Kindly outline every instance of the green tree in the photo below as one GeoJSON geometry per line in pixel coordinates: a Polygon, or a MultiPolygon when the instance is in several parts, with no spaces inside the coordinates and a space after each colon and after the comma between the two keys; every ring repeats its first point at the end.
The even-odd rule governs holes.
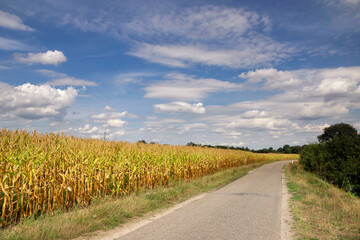
{"type": "Polygon", "coordinates": [[[357,133],[357,130],[350,125],[349,124],[339,123],[324,129],[324,133],[318,137],[319,143],[309,144],[303,148],[300,154],[300,162],[306,170],[313,172],[317,175],[325,180],[342,188],[348,191],[350,191],[360,196],[360,137],[357,133]]]}
{"type": "Polygon", "coordinates": [[[290,145],[287,144],[283,146],[283,153],[291,153],[291,149],[290,145]]]}
{"type": "Polygon", "coordinates": [[[354,138],[358,136],[357,131],[354,127],[349,124],[345,123],[338,123],[324,129],[324,133],[321,135],[320,135],[317,137],[320,143],[322,143],[327,142],[331,140],[335,137],[339,137],[346,136],[344,137],[354,138]]]}

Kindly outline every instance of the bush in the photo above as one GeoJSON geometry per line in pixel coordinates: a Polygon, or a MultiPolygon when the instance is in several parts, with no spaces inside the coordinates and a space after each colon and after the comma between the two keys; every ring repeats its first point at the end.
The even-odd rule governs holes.
{"type": "Polygon", "coordinates": [[[352,126],[342,123],[340,124],[336,124],[325,129],[323,134],[318,137],[320,143],[311,144],[304,147],[300,154],[300,163],[304,168],[306,170],[314,173],[323,179],[344,189],[352,192],[360,196],[360,137],[352,126]]]}

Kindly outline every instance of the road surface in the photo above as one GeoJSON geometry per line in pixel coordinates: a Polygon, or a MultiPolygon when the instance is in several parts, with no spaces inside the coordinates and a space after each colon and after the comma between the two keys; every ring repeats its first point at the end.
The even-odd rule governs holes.
{"type": "Polygon", "coordinates": [[[212,192],[197,200],[193,201],[178,209],[118,238],[114,238],[120,240],[157,239],[155,240],[166,239],[174,240],[181,239],[244,239],[249,240],[253,239],[272,240],[281,239],[281,226],[282,208],[282,167],[290,161],[282,161],[265,165],[251,172],[242,178],[216,191],[212,192]]]}

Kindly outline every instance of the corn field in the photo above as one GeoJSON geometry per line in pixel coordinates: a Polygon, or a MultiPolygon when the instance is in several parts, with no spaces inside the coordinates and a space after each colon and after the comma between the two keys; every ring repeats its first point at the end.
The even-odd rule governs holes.
{"type": "Polygon", "coordinates": [[[295,155],[267,154],[255,154],[243,151],[216,149],[197,147],[173,146],[153,144],[139,144],[76,138],[52,133],[46,134],[31,133],[24,131],[13,131],[2,129],[0,139],[0,228],[16,223],[21,219],[38,216],[44,213],[51,213],[57,210],[68,210],[76,206],[80,207],[89,205],[94,197],[117,196],[125,195],[143,188],[151,189],[159,185],[167,185],[171,181],[182,179],[191,179],[210,174],[219,170],[260,161],[265,161],[279,159],[293,159],[299,157],[295,155]]]}

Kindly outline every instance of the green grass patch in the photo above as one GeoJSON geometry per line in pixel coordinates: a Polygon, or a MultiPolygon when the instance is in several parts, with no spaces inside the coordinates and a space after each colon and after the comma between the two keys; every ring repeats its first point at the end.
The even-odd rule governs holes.
{"type": "Polygon", "coordinates": [[[298,234],[298,239],[315,240],[315,239],[322,240],[322,239],[351,240],[360,239],[360,199],[318,178],[313,174],[305,171],[298,163],[286,165],[287,186],[292,197],[290,204],[291,210],[295,223],[295,230],[298,234]]]}
{"type": "Polygon", "coordinates": [[[217,172],[209,176],[205,176],[195,180],[171,182],[168,187],[158,187],[152,190],[144,189],[126,196],[118,198],[112,198],[98,199],[92,203],[89,207],[81,209],[77,208],[70,212],[57,212],[50,216],[50,214],[41,216],[37,219],[27,219],[16,225],[5,229],[0,229],[0,239],[24,240],[39,239],[45,240],[50,239],[72,239],[85,234],[89,236],[95,231],[112,229],[125,223],[136,217],[141,217],[152,211],[167,208],[198,194],[221,187],[245,175],[249,171],[264,164],[265,163],[256,163],[217,172]]]}

